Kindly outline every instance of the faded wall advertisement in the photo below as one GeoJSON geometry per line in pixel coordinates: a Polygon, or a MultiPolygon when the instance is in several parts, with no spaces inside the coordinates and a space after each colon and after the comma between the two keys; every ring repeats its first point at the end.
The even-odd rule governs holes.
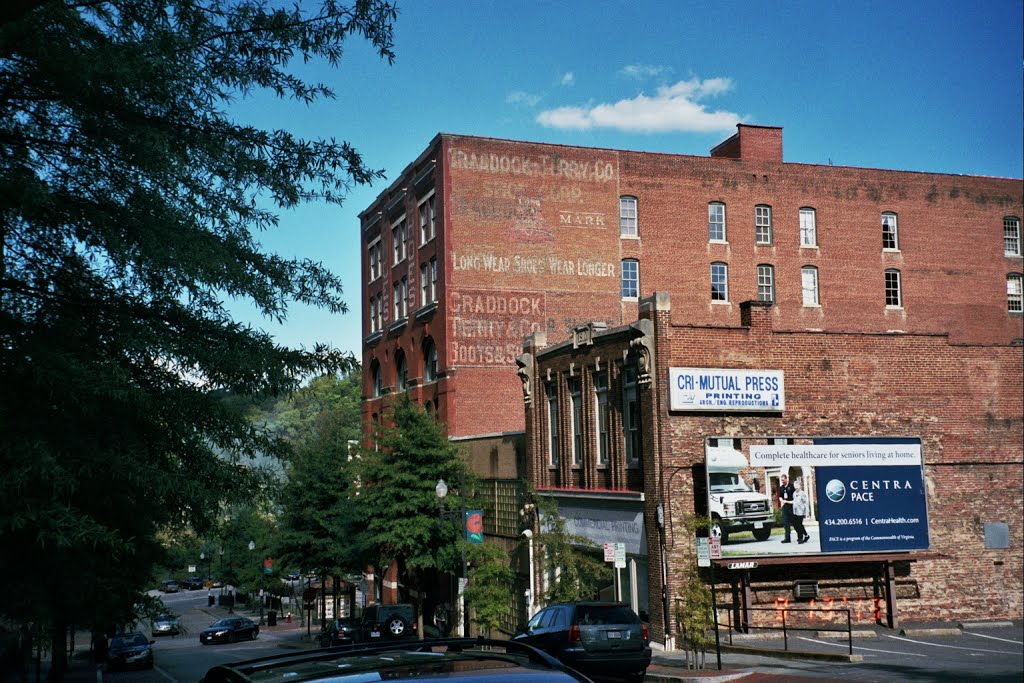
{"type": "Polygon", "coordinates": [[[545,329],[546,322],[546,297],[545,292],[456,288],[449,293],[449,364],[465,366],[513,366],[515,357],[522,352],[523,337],[545,329]]]}

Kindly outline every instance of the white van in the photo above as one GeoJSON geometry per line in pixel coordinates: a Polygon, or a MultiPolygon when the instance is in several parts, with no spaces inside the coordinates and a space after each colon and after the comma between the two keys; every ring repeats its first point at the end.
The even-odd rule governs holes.
{"type": "Polygon", "coordinates": [[[748,467],[747,459],[741,451],[728,447],[709,447],[707,451],[707,467],[709,490],[709,514],[712,520],[711,535],[720,537],[724,544],[729,534],[744,531],[751,531],[756,541],[765,541],[770,537],[774,516],[772,501],[768,495],[754,490],[739,473],[748,467]]]}

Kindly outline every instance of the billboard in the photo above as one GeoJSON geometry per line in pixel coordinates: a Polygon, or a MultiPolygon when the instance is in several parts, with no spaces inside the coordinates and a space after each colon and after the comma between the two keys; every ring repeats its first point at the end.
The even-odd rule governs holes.
{"type": "Polygon", "coordinates": [[[822,554],[900,552],[928,549],[929,535],[921,443],[919,438],[895,437],[832,437],[824,438],[749,440],[746,449],[739,445],[744,439],[727,440],[736,447],[709,446],[705,453],[710,516],[714,523],[712,534],[721,537],[723,557],[792,556],[822,554]],[[788,535],[781,512],[787,485],[792,487],[798,515],[790,514],[788,535]]]}

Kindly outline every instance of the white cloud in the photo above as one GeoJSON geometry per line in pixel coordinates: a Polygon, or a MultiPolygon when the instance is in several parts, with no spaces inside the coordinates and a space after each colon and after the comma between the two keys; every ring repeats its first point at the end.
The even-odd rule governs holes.
{"type": "Polygon", "coordinates": [[[658,76],[671,71],[669,67],[650,65],[635,64],[625,66],[619,71],[619,75],[639,80],[658,76]]]}
{"type": "Polygon", "coordinates": [[[537,118],[538,122],[547,127],[566,129],[589,130],[597,128],[616,129],[629,132],[658,133],[675,132],[731,132],[742,119],[739,115],[726,111],[709,111],[698,100],[726,93],[732,89],[732,80],[727,78],[713,78],[702,81],[695,78],[688,81],[680,81],[672,85],[659,87],[654,96],[641,95],[607,104],[562,107],[541,112],[537,118]]]}
{"type": "Polygon", "coordinates": [[[560,83],[564,86],[573,84],[574,80],[574,74],[571,72],[566,72],[563,76],[560,83]]]}
{"type": "Polygon", "coordinates": [[[505,101],[509,104],[513,104],[524,105],[528,107],[534,107],[541,101],[541,96],[528,93],[524,91],[514,91],[507,94],[505,101]]]}

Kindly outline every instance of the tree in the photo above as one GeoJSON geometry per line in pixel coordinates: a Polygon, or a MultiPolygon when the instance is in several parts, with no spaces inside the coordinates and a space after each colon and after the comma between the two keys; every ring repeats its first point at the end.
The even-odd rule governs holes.
{"type": "MultiPolygon", "coordinates": [[[[466,481],[466,467],[459,459],[457,449],[446,437],[440,424],[407,396],[403,394],[394,400],[386,414],[386,419],[375,440],[375,448],[363,448],[359,462],[360,489],[358,499],[361,516],[364,522],[366,547],[376,549],[379,566],[386,567],[397,561],[399,573],[416,605],[419,623],[418,632],[422,634],[422,597],[426,589],[425,578],[432,570],[453,570],[461,562],[459,525],[439,516],[435,484],[443,477],[449,484],[466,481]]],[[[448,509],[455,510],[463,506],[464,491],[453,492],[447,498],[448,509]]]]}
{"type": "Polygon", "coordinates": [[[272,8],[260,0],[13,0],[0,13],[0,429],[0,579],[7,595],[5,616],[47,627],[53,639],[53,677],[62,675],[66,626],[99,626],[129,616],[153,566],[164,558],[157,530],[189,525],[201,535],[212,526],[225,500],[255,499],[267,481],[246,458],[258,452],[271,456],[286,453],[286,444],[216,399],[221,391],[242,395],[286,395],[310,375],[353,367],[353,357],[320,343],[308,351],[280,347],[265,332],[232,320],[224,301],[248,299],[266,318],[282,322],[294,301],[345,313],[340,279],[317,262],[264,253],[255,235],[277,224],[278,212],[313,200],[339,204],[350,187],[382,177],[346,142],[301,139],[284,130],[263,130],[234,121],[224,111],[231,99],[261,90],[308,103],[334,95],[324,84],[308,83],[288,68],[291,60],[323,59],[336,66],[349,36],[365,37],[390,63],[395,7],[383,0],[360,0],[351,6],[325,0],[314,10],[272,8]]]}
{"type": "Polygon", "coordinates": [[[557,580],[551,582],[544,596],[546,603],[595,599],[600,589],[612,582],[612,570],[603,562],[584,549],[598,547],[590,539],[567,533],[565,520],[558,515],[557,503],[549,498],[534,497],[541,517],[540,533],[535,537],[541,570],[552,575],[557,574],[557,580]]]}
{"type": "Polygon", "coordinates": [[[510,559],[504,550],[496,544],[486,542],[482,544],[469,544],[468,556],[470,567],[468,584],[465,591],[465,600],[474,613],[474,620],[478,627],[486,634],[501,627],[510,609],[510,602],[515,598],[508,588],[514,585],[515,573],[511,566],[510,559]]]}
{"type": "Polygon", "coordinates": [[[283,562],[304,570],[314,569],[322,576],[334,571],[354,572],[362,569],[361,521],[355,509],[358,471],[350,445],[360,437],[360,373],[354,370],[342,378],[327,376],[316,379],[288,400],[280,402],[276,409],[278,428],[286,431],[289,439],[296,444],[296,450],[289,460],[286,472],[287,479],[280,496],[280,534],[276,542],[278,555],[283,562]]]}

